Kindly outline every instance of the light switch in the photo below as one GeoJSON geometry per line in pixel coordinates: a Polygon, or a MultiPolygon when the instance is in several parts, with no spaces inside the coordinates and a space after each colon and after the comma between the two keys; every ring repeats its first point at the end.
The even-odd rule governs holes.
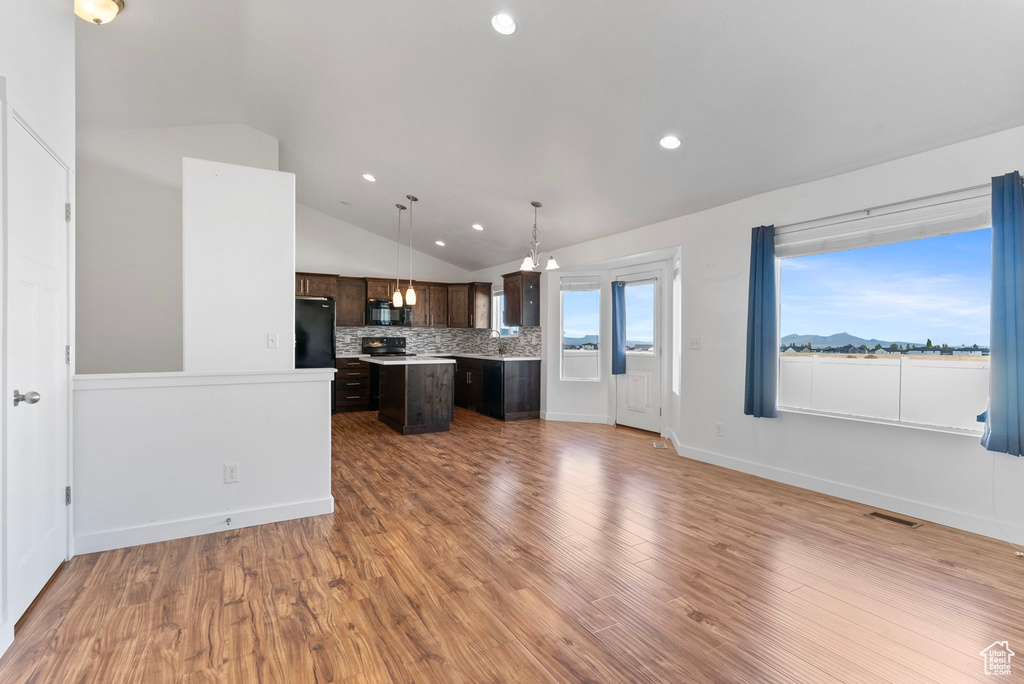
{"type": "Polygon", "coordinates": [[[267,336],[267,348],[274,349],[278,348],[278,335],[270,332],[267,336]]]}

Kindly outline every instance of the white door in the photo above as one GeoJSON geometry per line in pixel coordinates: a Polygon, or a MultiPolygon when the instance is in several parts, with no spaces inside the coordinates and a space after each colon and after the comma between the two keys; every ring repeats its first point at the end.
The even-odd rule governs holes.
{"type": "Polygon", "coordinates": [[[7,419],[7,563],[9,620],[17,620],[67,556],[67,517],[64,492],[68,474],[67,417],[68,374],[64,356],[67,342],[67,260],[68,226],[64,213],[69,191],[66,170],[14,117],[7,113],[8,206],[8,267],[6,285],[7,394],[3,398],[7,419]],[[27,400],[17,400],[15,390],[27,400]]]}
{"type": "Polygon", "coordinates": [[[625,374],[616,376],[616,423],[660,433],[662,424],[661,413],[662,352],[659,341],[660,325],[660,284],[656,274],[636,274],[628,276],[618,276],[616,280],[625,282],[626,370],[625,374]]]}

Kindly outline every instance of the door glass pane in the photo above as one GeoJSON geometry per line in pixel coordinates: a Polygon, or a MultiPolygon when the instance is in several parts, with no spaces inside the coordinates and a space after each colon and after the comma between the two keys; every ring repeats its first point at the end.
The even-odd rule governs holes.
{"type": "Polygon", "coordinates": [[[562,378],[573,380],[599,380],[600,290],[596,289],[562,291],[562,378]]]}
{"type": "Polygon", "coordinates": [[[625,293],[626,353],[649,354],[655,354],[654,339],[655,290],[655,282],[643,282],[634,284],[627,284],[625,293]]]}

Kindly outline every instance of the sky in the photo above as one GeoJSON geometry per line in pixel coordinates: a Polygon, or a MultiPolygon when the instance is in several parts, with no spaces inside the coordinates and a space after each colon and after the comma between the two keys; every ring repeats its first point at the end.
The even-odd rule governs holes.
{"type": "Polygon", "coordinates": [[[860,338],[923,343],[929,338],[936,344],[988,346],[991,272],[991,229],[840,252],[780,260],[781,334],[826,335],[845,332],[860,338]]]}
{"type": "MultiPolygon", "coordinates": [[[[599,334],[599,291],[568,291],[563,293],[563,328],[565,337],[576,338],[599,334]]],[[[653,330],[655,283],[647,283],[626,287],[626,339],[631,342],[653,342],[653,330]]]]}

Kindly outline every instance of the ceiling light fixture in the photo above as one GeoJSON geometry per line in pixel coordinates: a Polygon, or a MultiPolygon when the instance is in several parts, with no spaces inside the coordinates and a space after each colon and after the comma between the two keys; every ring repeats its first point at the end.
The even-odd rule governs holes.
{"type": "Polygon", "coordinates": [[[662,138],[659,143],[663,148],[671,150],[677,149],[681,145],[681,141],[677,136],[669,135],[662,138]]]}
{"type": "Polygon", "coordinates": [[[403,307],[403,299],[400,287],[400,274],[401,226],[401,217],[402,211],[406,210],[405,206],[401,204],[395,204],[398,211],[398,235],[396,239],[396,286],[392,298],[392,305],[395,307],[403,307]]]}
{"type": "Polygon", "coordinates": [[[124,8],[124,4],[123,0],[75,0],[75,14],[82,19],[90,23],[99,25],[111,22],[124,8]]]}
{"type": "Polygon", "coordinates": [[[361,176],[365,179],[370,182],[376,182],[376,178],[372,174],[366,173],[361,176]]]}
{"type": "MultiPolygon", "coordinates": [[[[530,203],[534,208],[535,215],[532,236],[531,248],[521,265],[520,270],[525,271],[532,271],[539,267],[542,252],[538,250],[539,243],[538,236],[537,217],[538,209],[543,206],[540,202],[534,201],[530,203]]],[[[555,270],[560,267],[552,254],[548,259],[545,270],[555,270]]]]}
{"type": "Polygon", "coordinates": [[[472,228],[478,231],[482,231],[483,230],[483,226],[480,224],[474,224],[473,223],[472,228]]]}
{"type": "Polygon", "coordinates": [[[406,196],[410,203],[409,208],[410,213],[409,226],[410,241],[409,254],[409,280],[405,298],[407,305],[411,306],[415,305],[417,300],[415,291],[412,284],[413,236],[413,209],[414,203],[418,201],[417,197],[410,195],[406,196]]]}
{"type": "Polygon", "coordinates": [[[444,247],[445,246],[445,242],[440,240],[438,240],[434,243],[438,246],[444,247]]]}
{"type": "Polygon", "coordinates": [[[498,14],[492,17],[491,23],[494,30],[503,35],[510,35],[516,31],[516,25],[513,19],[508,14],[498,14]]]}

